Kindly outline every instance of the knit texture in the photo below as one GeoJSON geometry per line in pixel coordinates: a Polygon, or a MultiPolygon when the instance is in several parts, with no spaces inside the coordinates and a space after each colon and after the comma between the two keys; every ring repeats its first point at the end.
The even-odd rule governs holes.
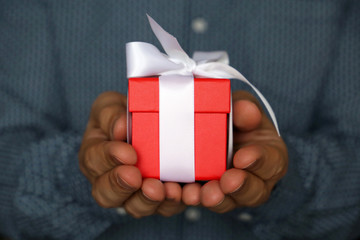
{"type": "MultiPolygon", "coordinates": [[[[359,1],[245,0],[241,1],[199,0],[116,1],[112,0],[101,1],[91,0],[82,1],[62,0],[0,1],[0,233],[15,239],[174,239],[352,239],[360,236],[359,224],[360,214],[360,155],[358,149],[360,142],[360,67],[360,5],[359,1]],[[100,93],[113,89],[126,95],[125,42],[142,41],[153,43],[160,48],[148,25],[145,13],[149,13],[156,21],[177,38],[189,55],[195,50],[225,50],[229,52],[231,65],[244,74],[269,100],[277,116],[281,133],[287,144],[290,156],[288,173],[277,185],[268,202],[258,208],[240,208],[225,214],[216,214],[201,208],[201,221],[191,222],[182,214],[169,218],[154,216],[138,220],[127,216],[118,215],[114,209],[101,209],[91,197],[91,186],[79,170],[77,155],[92,103],[100,93]],[[204,18],[208,24],[207,32],[197,33],[191,29],[191,20],[198,17],[204,18]],[[243,221],[240,216],[245,213],[253,217],[248,221],[243,221]]],[[[244,84],[234,81],[231,88],[250,90],[244,84]]]]}

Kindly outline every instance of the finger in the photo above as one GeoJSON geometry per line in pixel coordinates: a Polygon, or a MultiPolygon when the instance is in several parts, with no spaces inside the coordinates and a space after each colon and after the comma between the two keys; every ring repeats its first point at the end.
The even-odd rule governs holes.
{"type": "Polygon", "coordinates": [[[118,207],[122,206],[125,201],[136,191],[141,187],[142,180],[140,171],[136,167],[123,165],[116,168],[108,172],[96,179],[93,185],[92,194],[97,203],[101,206],[105,208],[118,207]]]}
{"type": "Polygon", "coordinates": [[[201,185],[198,183],[188,183],[190,184],[186,184],[183,188],[182,200],[186,205],[195,206],[200,204],[200,195],[201,185]]]}
{"type": "MultiPolygon", "coordinates": [[[[94,181],[95,176],[101,175],[101,173],[97,171],[97,169],[87,165],[85,162],[93,163],[94,162],[90,159],[93,155],[89,150],[91,147],[106,141],[107,138],[103,132],[99,129],[89,129],[85,131],[85,132],[80,149],[78,155],[80,171],[87,177],[90,182],[94,181]]],[[[100,153],[95,153],[98,154],[100,153]]]]}
{"type": "Polygon", "coordinates": [[[126,96],[116,92],[106,92],[99,95],[95,101],[92,107],[88,128],[99,128],[103,130],[103,131],[109,139],[123,140],[126,139],[126,96]],[[114,132],[115,127],[116,131],[114,132]]]}
{"type": "Polygon", "coordinates": [[[177,183],[170,182],[166,182],[165,184],[164,182],[165,192],[165,199],[160,205],[157,210],[157,214],[158,213],[163,216],[168,217],[172,216],[181,212],[185,209],[185,205],[181,202],[182,192],[181,186],[177,183]]]}
{"type": "Polygon", "coordinates": [[[255,129],[260,125],[262,118],[262,111],[260,106],[257,100],[254,96],[247,92],[243,91],[238,91],[233,93],[233,119],[235,130],[238,130],[246,132],[255,129]]]}
{"type": "Polygon", "coordinates": [[[97,122],[100,129],[108,136],[109,140],[117,139],[118,140],[126,140],[126,133],[127,123],[126,108],[125,108],[121,105],[117,104],[113,104],[107,106],[102,109],[97,117],[97,122]]]}
{"type": "Polygon", "coordinates": [[[214,180],[212,180],[205,184],[201,189],[201,204],[205,207],[206,207],[215,212],[220,213],[228,212],[236,207],[236,203],[234,201],[231,197],[225,195],[221,189],[219,182],[220,181],[214,180]]]}
{"type": "Polygon", "coordinates": [[[261,121],[261,113],[257,106],[257,105],[250,101],[246,100],[238,100],[233,103],[233,120],[236,130],[244,131],[245,132],[250,131],[257,128],[260,125],[261,121]]]}
{"type": "Polygon", "coordinates": [[[121,114],[120,118],[116,119],[113,125],[112,131],[112,135],[111,139],[113,140],[122,141],[126,141],[127,137],[127,115],[125,114],[121,114]]]}
{"type": "MultiPolygon", "coordinates": [[[[83,172],[88,178],[92,183],[96,177],[100,176],[106,172],[117,166],[122,164],[133,165],[137,162],[137,156],[135,151],[132,146],[124,142],[106,141],[105,142],[103,138],[99,137],[83,141],[86,142],[86,146],[83,147],[81,157],[80,156],[81,161],[80,161],[83,172]]],[[[95,132],[99,130],[94,129],[95,132]]]]}
{"type": "Polygon", "coordinates": [[[251,144],[253,145],[248,145],[241,148],[236,152],[233,159],[233,163],[234,167],[240,169],[244,169],[250,172],[264,180],[276,179],[280,179],[285,173],[287,168],[287,164],[286,157],[281,148],[276,145],[258,144],[251,144]]]}
{"type": "Polygon", "coordinates": [[[224,173],[220,180],[220,186],[222,191],[232,197],[238,206],[248,206],[248,207],[260,205],[268,199],[270,194],[270,191],[263,181],[258,177],[250,173],[243,170],[233,168],[229,170],[224,173]]]}
{"type": "Polygon", "coordinates": [[[271,120],[267,116],[264,112],[258,100],[253,95],[248,92],[244,91],[237,91],[233,93],[233,99],[234,125],[235,127],[234,132],[239,131],[248,132],[256,129],[269,130],[273,131],[277,135],[278,135],[276,130],[271,120]]]}
{"type": "Polygon", "coordinates": [[[165,198],[165,188],[163,184],[160,180],[149,178],[143,180],[143,184],[140,190],[136,192],[133,196],[125,202],[124,207],[127,212],[134,217],[138,218],[151,215],[155,213],[158,207],[165,198]]]}

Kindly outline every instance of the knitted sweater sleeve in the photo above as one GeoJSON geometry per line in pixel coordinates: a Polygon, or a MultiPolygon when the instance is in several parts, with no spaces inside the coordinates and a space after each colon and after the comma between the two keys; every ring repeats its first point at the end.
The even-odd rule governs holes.
{"type": "MultiPolygon", "coordinates": [[[[56,66],[56,58],[49,31],[47,17],[44,13],[43,6],[32,3],[14,4],[8,2],[1,7],[0,64],[0,233],[16,239],[92,239],[107,228],[115,215],[114,211],[100,208],[91,197],[91,186],[79,170],[77,155],[82,135],[81,130],[76,130],[71,127],[67,118],[65,102],[67,101],[62,90],[56,66]]],[[[121,221],[122,217],[116,217],[121,221]]]]}
{"type": "Polygon", "coordinates": [[[276,239],[280,236],[290,239],[352,239],[360,234],[358,227],[360,216],[360,155],[359,151],[360,141],[360,96],[358,92],[360,88],[360,32],[359,1],[348,1],[353,4],[345,4],[345,11],[340,22],[339,29],[338,43],[333,54],[334,60],[329,67],[328,75],[324,77],[321,90],[318,94],[318,101],[313,103],[317,105],[313,114],[313,123],[309,130],[301,135],[290,130],[282,133],[289,150],[289,169],[287,175],[280,181],[269,202],[255,211],[259,217],[259,224],[256,231],[262,239],[276,239]]]}

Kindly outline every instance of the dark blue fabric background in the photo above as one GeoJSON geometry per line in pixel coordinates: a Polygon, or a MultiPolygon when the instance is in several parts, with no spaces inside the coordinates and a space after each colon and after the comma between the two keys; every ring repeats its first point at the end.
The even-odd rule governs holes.
{"type": "MultiPolygon", "coordinates": [[[[1,0],[0,5],[0,232],[17,239],[93,239],[108,229],[103,238],[134,239],[351,239],[359,235],[360,195],[360,156],[358,151],[360,132],[360,67],[360,1],[304,0],[181,1],[177,0],[139,1],[67,1],[40,1],[1,0]],[[102,91],[115,90],[126,94],[125,43],[131,41],[143,41],[153,43],[160,47],[152,33],[146,19],[147,12],[180,41],[184,49],[190,54],[195,50],[227,50],[230,56],[230,63],[247,77],[267,98],[276,112],[282,134],[289,148],[290,162],[288,174],[280,182],[267,203],[255,209],[241,208],[221,216],[201,208],[201,221],[190,222],[181,214],[171,218],[156,216],[138,220],[118,215],[114,209],[100,209],[91,197],[90,185],[78,170],[77,154],[92,102],[102,91]],[[191,21],[198,16],[209,22],[206,33],[195,33],[191,28],[191,21]],[[237,217],[243,212],[254,217],[246,223],[237,217]]],[[[242,84],[233,81],[233,89],[249,89],[242,84]]]]}

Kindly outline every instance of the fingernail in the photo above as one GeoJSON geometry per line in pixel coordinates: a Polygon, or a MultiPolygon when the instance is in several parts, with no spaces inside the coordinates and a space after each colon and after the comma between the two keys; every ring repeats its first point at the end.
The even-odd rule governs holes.
{"type": "Polygon", "coordinates": [[[258,159],[256,159],[252,161],[251,161],[246,165],[242,168],[245,169],[250,168],[254,165],[256,165],[254,164],[258,161],[255,161],[258,159]]]}
{"type": "Polygon", "coordinates": [[[166,201],[173,203],[180,203],[181,201],[181,199],[171,198],[165,198],[166,201]]]}
{"type": "Polygon", "coordinates": [[[154,203],[158,203],[159,201],[154,200],[149,197],[142,191],[141,190],[142,194],[147,201],[154,203]]]}
{"type": "Polygon", "coordinates": [[[216,207],[220,205],[224,202],[225,198],[225,195],[222,200],[214,206],[212,207],[216,207]]]}
{"type": "Polygon", "coordinates": [[[116,162],[123,164],[123,161],[121,159],[114,155],[111,155],[111,156],[114,160],[116,162]]]}
{"type": "Polygon", "coordinates": [[[199,202],[197,202],[193,204],[189,204],[188,206],[194,206],[195,207],[200,205],[201,204],[200,200],[199,202]]]}
{"type": "Polygon", "coordinates": [[[130,191],[134,191],[136,189],[130,185],[123,179],[117,175],[116,178],[117,182],[120,186],[121,187],[125,189],[130,191]]]}
{"type": "Polygon", "coordinates": [[[112,122],[110,128],[110,132],[109,130],[110,134],[110,139],[113,140],[114,138],[114,129],[116,121],[116,120],[112,122]]]}
{"type": "Polygon", "coordinates": [[[246,180],[246,177],[243,182],[241,183],[243,184],[241,184],[233,191],[229,193],[230,195],[238,193],[242,188],[245,184],[246,180]]]}

